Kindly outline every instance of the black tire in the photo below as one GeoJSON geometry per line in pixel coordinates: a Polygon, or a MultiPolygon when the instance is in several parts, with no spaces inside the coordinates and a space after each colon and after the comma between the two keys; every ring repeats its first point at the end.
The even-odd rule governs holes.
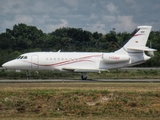
{"type": "Polygon", "coordinates": [[[82,80],[86,80],[87,78],[88,77],[84,77],[82,74],[81,78],[82,80]]]}

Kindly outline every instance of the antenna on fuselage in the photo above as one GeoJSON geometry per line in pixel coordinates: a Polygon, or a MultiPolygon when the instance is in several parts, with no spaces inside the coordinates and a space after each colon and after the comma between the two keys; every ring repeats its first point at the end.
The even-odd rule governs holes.
{"type": "Polygon", "coordinates": [[[61,50],[57,51],[60,52],[61,52],[61,50]]]}

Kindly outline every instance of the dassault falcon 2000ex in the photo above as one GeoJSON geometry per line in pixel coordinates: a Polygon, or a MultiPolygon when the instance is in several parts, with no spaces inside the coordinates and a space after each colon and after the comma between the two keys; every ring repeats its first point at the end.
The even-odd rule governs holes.
{"type": "Polygon", "coordinates": [[[59,52],[61,51],[55,52],[36,52],[26,53],[21,55],[17,58],[8,62],[4,63],[2,66],[3,68],[13,70],[24,70],[28,71],[33,70],[37,71],[42,70],[48,70],[66,72],[78,72],[82,73],[81,79],[86,80],[87,78],[86,73],[89,72],[94,72],[107,71],[111,69],[116,69],[135,65],[140,64],[150,59],[151,57],[146,55],[144,51],[152,52],[157,50],[146,47],[146,43],[151,30],[152,26],[138,26],[138,32],[120,49],[116,51],[111,53],[95,52],[59,52]]]}

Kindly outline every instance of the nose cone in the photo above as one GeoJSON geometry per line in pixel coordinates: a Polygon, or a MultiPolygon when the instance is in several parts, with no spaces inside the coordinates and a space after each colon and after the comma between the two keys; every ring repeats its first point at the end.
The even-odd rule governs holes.
{"type": "Polygon", "coordinates": [[[3,64],[2,67],[9,70],[25,70],[30,68],[30,64],[22,60],[16,59],[14,60],[12,60],[3,64]]]}
{"type": "Polygon", "coordinates": [[[4,68],[7,68],[7,63],[5,63],[1,66],[4,68]]]}
{"type": "Polygon", "coordinates": [[[3,68],[8,69],[12,69],[10,70],[15,69],[15,65],[16,65],[14,60],[7,62],[2,65],[3,68]]]}
{"type": "Polygon", "coordinates": [[[2,65],[2,67],[6,69],[7,69],[13,66],[9,63],[11,62],[7,62],[2,65]]]}

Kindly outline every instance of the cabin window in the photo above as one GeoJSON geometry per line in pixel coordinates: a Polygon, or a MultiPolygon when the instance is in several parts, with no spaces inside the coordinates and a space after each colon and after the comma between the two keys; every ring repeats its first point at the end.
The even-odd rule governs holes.
{"type": "Polygon", "coordinates": [[[74,57],[73,59],[71,58],[70,58],[70,61],[74,61],[74,57]]]}
{"type": "Polygon", "coordinates": [[[23,59],[27,59],[27,55],[26,57],[25,55],[23,59]]]}

